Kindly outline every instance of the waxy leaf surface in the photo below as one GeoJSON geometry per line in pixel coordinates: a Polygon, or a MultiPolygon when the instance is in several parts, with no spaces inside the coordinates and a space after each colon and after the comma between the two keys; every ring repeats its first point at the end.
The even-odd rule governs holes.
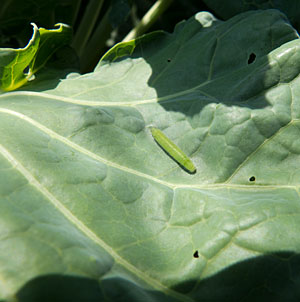
{"type": "Polygon", "coordinates": [[[7,299],[15,294],[19,301],[45,301],[46,292],[54,302],[64,298],[73,301],[237,301],[268,301],[299,300],[300,200],[299,193],[300,173],[300,44],[297,33],[279,11],[271,10],[243,13],[223,23],[204,11],[177,25],[173,33],[156,32],[127,43],[119,43],[104,56],[94,71],[86,75],[71,74],[62,81],[32,82],[21,90],[0,94],[0,298],[7,299]],[[150,126],[159,128],[191,158],[198,172],[192,176],[181,168],[157,146],[150,132],[150,126]]]}

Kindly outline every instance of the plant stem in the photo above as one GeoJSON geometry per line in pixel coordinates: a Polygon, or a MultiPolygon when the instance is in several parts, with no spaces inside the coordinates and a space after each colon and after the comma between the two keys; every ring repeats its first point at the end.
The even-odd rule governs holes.
{"type": "Polygon", "coordinates": [[[75,23],[77,16],[78,18],[78,12],[79,14],[81,4],[81,0],[77,0],[72,2],[75,2],[73,8],[72,20],[71,24],[73,28],[75,23]]]}
{"type": "Polygon", "coordinates": [[[79,27],[73,41],[72,45],[77,52],[78,55],[80,56],[82,53],[93,29],[99,15],[102,6],[104,2],[104,0],[91,0],[88,5],[85,12],[79,27]]]}
{"type": "Polygon", "coordinates": [[[109,20],[109,16],[111,7],[109,7],[102,19],[95,29],[90,39],[86,45],[80,56],[79,56],[81,64],[81,72],[87,72],[92,70],[95,64],[99,61],[99,57],[106,48],[106,41],[109,37],[112,29],[109,20]]]}
{"type": "Polygon", "coordinates": [[[157,0],[156,2],[149,10],[144,16],[137,26],[130,31],[123,40],[122,42],[126,42],[136,38],[147,31],[158,18],[169,6],[172,2],[174,0],[157,0]]]}

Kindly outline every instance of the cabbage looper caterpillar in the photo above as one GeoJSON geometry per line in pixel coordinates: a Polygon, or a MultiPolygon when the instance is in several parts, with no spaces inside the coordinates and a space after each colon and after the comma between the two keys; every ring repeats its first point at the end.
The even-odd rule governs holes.
{"type": "Polygon", "coordinates": [[[155,140],[162,148],[165,151],[177,162],[181,165],[184,169],[193,174],[197,171],[194,165],[187,155],[177,146],[164,134],[158,129],[154,127],[150,128],[152,136],[155,140]]]}

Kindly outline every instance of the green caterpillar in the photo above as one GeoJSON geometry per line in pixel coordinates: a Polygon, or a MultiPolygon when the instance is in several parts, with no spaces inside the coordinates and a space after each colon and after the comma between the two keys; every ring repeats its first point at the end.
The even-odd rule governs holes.
{"type": "Polygon", "coordinates": [[[150,130],[153,137],[158,144],[177,162],[185,169],[189,172],[193,174],[197,171],[193,163],[185,153],[177,146],[165,135],[158,129],[151,126],[150,130]]]}

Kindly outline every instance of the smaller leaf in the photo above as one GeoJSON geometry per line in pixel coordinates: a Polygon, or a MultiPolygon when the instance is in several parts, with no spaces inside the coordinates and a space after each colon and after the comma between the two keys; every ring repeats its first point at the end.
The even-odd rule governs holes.
{"type": "Polygon", "coordinates": [[[58,23],[54,25],[60,27],[57,29],[48,30],[44,28],[39,28],[40,38],[40,42],[38,50],[34,59],[31,64],[32,73],[34,73],[43,67],[56,50],[70,42],[72,37],[72,32],[71,27],[62,23],[58,23]]]}
{"type": "Polygon", "coordinates": [[[37,52],[40,40],[40,33],[36,25],[32,23],[34,30],[32,37],[26,47],[18,49],[6,48],[0,48],[0,77],[1,89],[6,91],[13,90],[23,85],[27,82],[29,77],[29,73],[24,73],[24,70],[28,67],[35,56],[37,52]]]}
{"type": "Polygon", "coordinates": [[[48,30],[43,28],[38,28],[34,23],[30,23],[33,25],[34,31],[31,39],[26,47],[18,49],[6,48],[0,48],[0,88],[5,91],[9,91],[14,90],[20,87],[30,80],[35,73],[45,65],[45,64],[57,49],[71,41],[71,29],[68,25],[62,24],[55,24],[60,28],[52,30],[48,30]]]}
{"type": "Polygon", "coordinates": [[[165,34],[164,32],[159,30],[141,36],[135,39],[133,39],[129,41],[124,42],[120,42],[115,45],[105,53],[99,62],[95,69],[96,71],[101,66],[115,61],[123,57],[127,56],[131,56],[136,48],[137,47],[142,44],[144,45],[147,43],[155,43],[157,38],[159,38],[166,35],[165,34]]]}

